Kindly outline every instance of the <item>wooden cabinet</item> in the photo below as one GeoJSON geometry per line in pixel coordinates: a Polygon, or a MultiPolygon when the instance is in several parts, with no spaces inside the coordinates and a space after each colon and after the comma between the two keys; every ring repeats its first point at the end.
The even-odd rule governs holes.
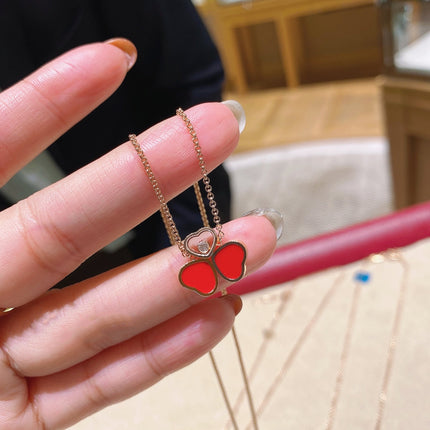
{"type": "Polygon", "coordinates": [[[384,77],[381,82],[386,128],[390,144],[390,154],[396,207],[402,208],[413,204],[430,200],[430,63],[428,53],[430,49],[430,3],[425,0],[380,0],[379,5],[381,14],[381,27],[383,38],[384,77]]]}
{"type": "Polygon", "coordinates": [[[402,208],[417,203],[430,200],[430,82],[414,79],[390,77],[381,78],[381,84],[385,115],[386,130],[390,145],[390,153],[396,208],[402,208]]]}
{"type": "Polygon", "coordinates": [[[377,11],[373,0],[258,0],[236,4],[223,5],[214,0],[208,0],[199,8],[202,15],[215,38],[223,60],[228,81],[232,89],[243,92],[252,87],[287,85],[293,87],[305,83],[348,78],[356,78],[378,74],[381,69],[381,53],[377,15],[377,11]]]}

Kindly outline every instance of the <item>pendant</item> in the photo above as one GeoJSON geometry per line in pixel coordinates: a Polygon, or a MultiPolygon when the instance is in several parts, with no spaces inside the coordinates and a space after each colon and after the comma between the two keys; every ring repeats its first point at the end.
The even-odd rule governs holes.
{"type": "Polygon", "coordinates": [[[218,274],[225,279],[231,282],[239,281],[245,275],[246,267],[246,249],[244,245],[239,242],[231,241],[219,246],[216,235],[212,229],[208,227],[203,227],[196,232],[187,236],[184,241],[184,246],[186,250],[194,259],[183,266],[179,273],[179,280],[182,286],[192,290],[203,296],[208,296],[212,294],[216,291],[218,284],[218,274]]]}

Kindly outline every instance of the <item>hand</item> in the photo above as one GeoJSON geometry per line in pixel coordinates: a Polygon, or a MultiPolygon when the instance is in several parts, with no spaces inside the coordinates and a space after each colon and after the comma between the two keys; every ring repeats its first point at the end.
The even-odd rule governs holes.
{"type": "MultiPolygon", "coordinates": [[[[206,300],[178,284],[178,273],[185,260],[175,246],[61,290],[48,290],[94,253],[158,210],[158,202],[141,163],[129,141],[89,165],[0,213],[0,308],[16,308],[0,317],[0,429],[52,429],[63,428],[104,407],[139,392],[209,351],[228,332],[241,305],[240,299],[234,295],[206,300]]],[[[24,80],[0,94],[0,176],[2,185],[19,169],[109,96],[122,82],[133,59],[111,43],[96,43],[75,49],[46,65],[24,80]]],[[[199,178],[199,169],[189,134],[180,118],[172,117],[138,136],[167,200],[178,194],[199,178]]],[[[230,110],[220,103],[198,105],[187,112],[198,134],[209,171],[217,166],[230,154],[238,140],[238,124],[230,110]]],[[[266,218],[249,216],[224,225],[226,240],[239,240],[246,245],[248,252],[247,271],[254,270],[267,260],[274,248],[276,240],[275,230],[266,218]]],[[[89,145],[98,136],[87,136],[89,145]]]]}

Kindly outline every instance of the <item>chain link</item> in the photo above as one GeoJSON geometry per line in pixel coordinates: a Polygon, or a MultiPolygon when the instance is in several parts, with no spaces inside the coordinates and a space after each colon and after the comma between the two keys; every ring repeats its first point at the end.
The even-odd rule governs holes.
{"type": "MultiPolygon", "coordinates": [[[[212,189],[205,162],[203,156],[201,147],[195,130],[190,120],[182,109],[178,108],[175,113],[180,117],[181,117],[190,133],[199,164],[202,176],[202,180],[207,196],[209,207],[210,207],[217,236],[219,242],[223,239],[224,233],[222,230],[222,226],[221,221],[212,189]]],[[[196,195],[197,201],[202,200],[200,187],[194,187],[196,195]]],[[[203,216],[202,219],[204,223],[203,216]]]]}
{"type": "Polygon", "coordinates": [[[129,138],[143,165],[146,173],[156,195],[160,203],[160,211],[171,245],[176,244],[184,257],[189,257],[189,254],[186,250],[173,219],[164,197],[147,158],[144,152],[138,143],[136,135],[130,133],[129,138]]]}
{"type": "MultiPolygon", "coordinates": [[[[186,249],[178,231],[163,194],[153,172],[149,162],[144,152],[138,142],[135,134],[130,134],[129,139],[140,159],[156,196],[160,204],[160,213],[168,235],[171,245],[176,244],[184,257],[191,257],[186,249]]],[[[198,160],[199,166],[203,177],[202,179],[213,218],[218,242],[221,242],[224,235],[220,218],[215,199],[200,145],[197,135],[191,122],[183,110],[180,108],[175,112],[184,122],[190,134],[198,160]]],[[[210,227],[199,184],[197,181],[194,185],[194,189],[202,221],[205,227],[210,227]]]]}

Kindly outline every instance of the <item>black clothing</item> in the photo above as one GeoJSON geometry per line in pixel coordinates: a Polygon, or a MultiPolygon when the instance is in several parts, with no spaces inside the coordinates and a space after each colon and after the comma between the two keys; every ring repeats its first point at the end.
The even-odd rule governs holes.
{"type": "MultiPolygon", "coordinates": [[[[114,37],[126,37],[136,45],[139,55],[136,63],[119,89],[105,102],[51,146],[49,151],[63,171],[67,174],[92,161],[126,140],[130,132],[139,132],[174,114],[177,107],[187,108],[198,103],[220,100],[223,77],[223,70],[218,53],[192,3],[188,0],[74,0],[68,1],[46,0],[0,0],[0,88],[7,88],[43,64],[71,48],[90,42],[101,41],[114,37]]],[[[135,258],[169,245],[160,217],[156,214],[135,229],[136,237],[129,246],[129,250],[135,258]]],[[[202,227],[193,192],[192,188],[168,204],[182,236],[202,227]]],[[[230,195],[228,176],[222,167],[217,169],[210,175],[223,221],[229,219],[230,195]]],[[[2,198],[1,204],[5,207],[10,204],[2,198]]]]}

